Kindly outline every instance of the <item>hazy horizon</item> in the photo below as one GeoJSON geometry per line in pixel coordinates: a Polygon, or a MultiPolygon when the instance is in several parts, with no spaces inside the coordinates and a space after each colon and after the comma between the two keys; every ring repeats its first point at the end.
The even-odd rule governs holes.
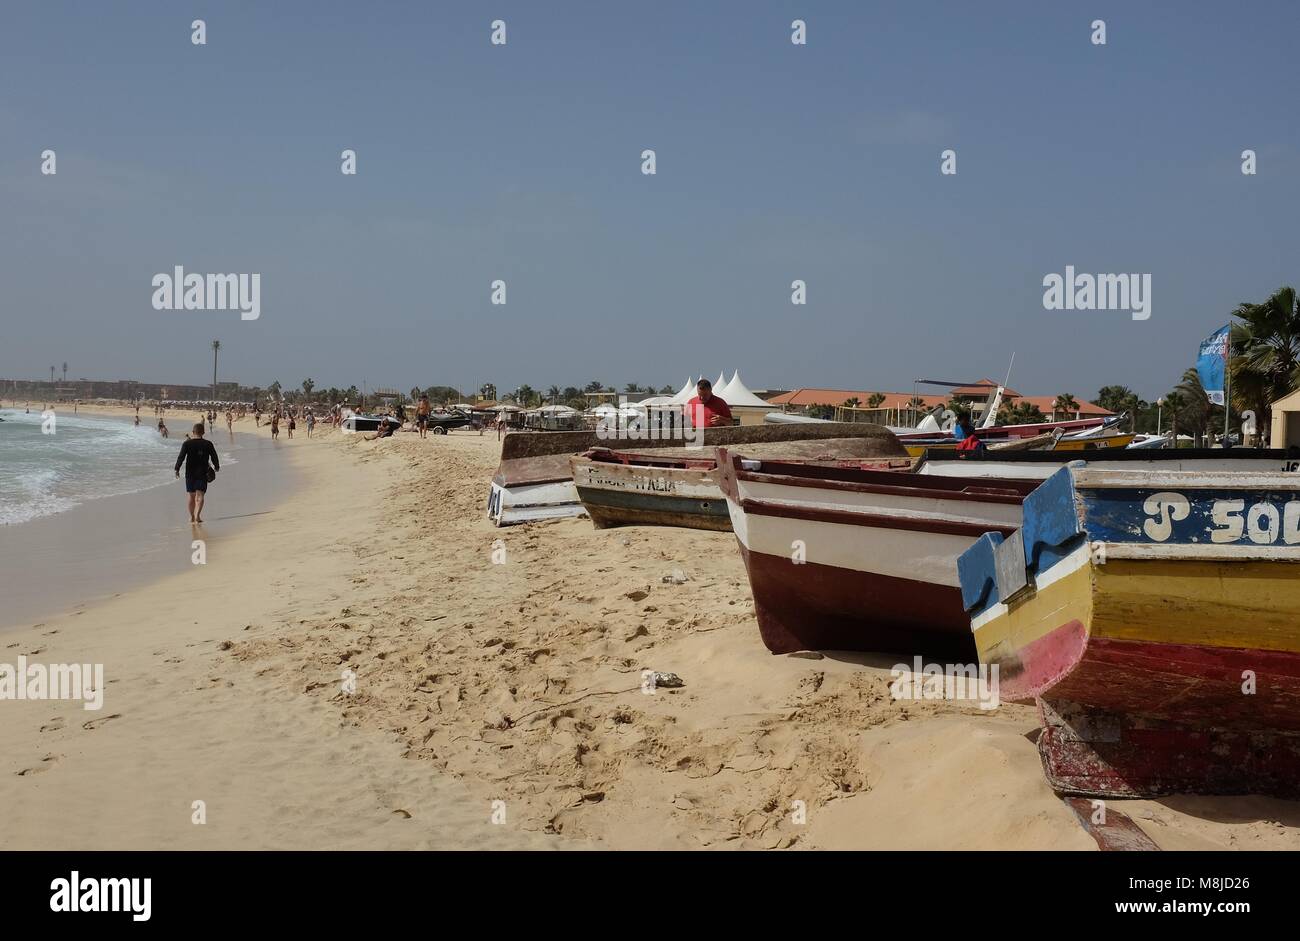
{"type": "Polygon", "coordinates": [[[749,387],[909,390],[915,377],[1001,380],[1015,351],[1010,385],[1023,394],[1093,397],[1101,386],[1124,383],[1149,400],[1170,390],[1234,307],[1300,280],[1291,209],[1300,197],[1300,135],[1291,119],[1298,88],[1289,45],[1300,16],[1295,4],[930,3],[868,7],[855,3],[594,4],[216,3],[193,9],[149,2],[111,7],[54,2],[8,9],[0,46],[0,78],[13,92],[0,106],[0,271],[7,286],[0,377],[39,380],[66,360],[71,377],[203,384],[211,380],[211,339],[222,340],[220,379],[258,385],[456,387],[666,384],[738,368],[749,387]],[[260,317],[244,321],[237,311],[154,310],[151,279],[178,266],[189,272],[261,274],[260,317]],[[1043,277],[1067,270],[1150,274],[1151,319],[1134,321],[1125,311],[1044,310],[1043,277]],[[790,43],[792,19],[807,21],[807,45],[790,43]],[[494,279],[508,283],[508,304],[489,303],[494,279]],[[807,282],[807,306],[790,304],[793,280],[807,282]],[[507,22],[507,44],[489,43],[492,20],[507,22]],[[940,174],[941,152],[956,150],[957,174],[940,174]],[[356,151],[357,175],[340,173],[342,150],[356,151]],[[656,150],[657,174],[641,174],[643,149],[656,150]],[[206,20],[206,46],[190,42],[195,17],[206,20]],[[1093,20],[1106,21],[1106,45],[1091,43],[1093,20]],[[57,153],[57,174],[41,174],[44,150],[57,153]],[[1245,149],[1257,153],[1257,174],[1240,172],[1245,149]]]}

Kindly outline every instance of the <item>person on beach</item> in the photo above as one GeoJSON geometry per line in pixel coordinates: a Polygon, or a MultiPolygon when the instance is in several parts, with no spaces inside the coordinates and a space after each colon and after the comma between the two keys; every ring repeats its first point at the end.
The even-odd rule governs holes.
{"type": "Polygon", "coordinates": [[[712,385],[707,379],[701,379],[697,385],[697,396],[692,398],[685,406],[685,416],[692,426],[698,428],[728,426],[732,424],[732,415],[726,402],[712,393],[712,385]]]}
{"type": "Polygon", "coordinates": [[[431,408],[427,395],[421,395],[417,409],[417,425],[420,438],[427,438],[427,429],[431,408]]]}
{"type": "Polygon", "coordinates": [[[209,461],[214,475],[219,471],[219,459],[215,448],[212,443],[204,438],[204,424],[196,423],[193,428],[192,435],[183,442],[174,467],[175,476],[179,479],[182,462],[185,466],[185,481],[188,509],[192,523],[200,523],[208,483],[209,461]]]}
{"type": "Polygon", "coordinates": [[[366,436],[364,440],[375,440],[381,438],[391,437],[396,429],[395,424],[387,418],[384,418],[375,434],[370,436],[366,436]]]}
{"type": "Polygon", "coordinates": [[[228,408],[225,415],[229,433],[233,436],[233,429],[234,413],[228,408]]]}
{"type": "Polygon", "coordinates": [[[306,417],[307,434],[309,438],[312,437],[315,421],[314,411],[308,410],[306,417]]]}
{"type": "Polygon", "coordinates": [[[296,427],[296,421],[293,410],[291,410],[288,417],[287,432],[287,437],[291,440],[293,437],[293,433],[296,427]]]}
{"type": "Polygon", "coordinates": [[[163,418],[159,418],[158,425],[158,430],[162,438],[169,438],[169,433],[163,418]]]}
{"type": "Polygon", "coordinates": [[[140,424],[140,420],[138,412],[137,412],[134,418],[134,426],[138,427],[140,424]]]}
{"type": "Polygon", "coordinates": [[[271,425],[271,431],[273,440],[278,439],[279,429],[279,413],[277,412],[272,414],[271,425]]]}
{"type": "Polygon", "coordinates": [[[959,453],[970,453],[984,449],[984,444],[979,438],[969,414],[963,413],[958,418],[953,431],[954,440],[958,443],[956,449],[959,453]]]}

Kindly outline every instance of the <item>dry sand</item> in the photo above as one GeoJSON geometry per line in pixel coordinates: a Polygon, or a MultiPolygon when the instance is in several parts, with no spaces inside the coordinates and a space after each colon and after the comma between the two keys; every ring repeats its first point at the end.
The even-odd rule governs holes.
{"type": "MultiPolygon", "coordinates": [[[[952,703],[894,701],[887,692],[893,656],[773,657],[760,645],[742,565],[731,534],[648,528],[595,531],[585,518],[497,530],[485,520],[486,485],[496,465],[496,436],[467,433],[367,442],[333,432],[307,441],[304,428],[282,450],[306,481],[279,509],[217,543],[206,566],[33,627],[0,635],[0,661],[104,662],[108,679],[104,710],[94,714],[71,702],[0,702],[0,802],[3,848],[576,848],[1093,849],[1094,844],[1044,782],[1031,736],[1037,724],[1031,708],[1007,705],[992,713],[952,703]],[[685,687],[643,692],[642,669],[677,672],[685,687]],[[207,824],[191,823],[195,800],[206,801],[207,824]],[[346,670],[356,673],[355,694],[340,690],[346,670]],[[687,581],[663,581],[679,569],[687,581]]],[[[1164,849],[1300,848],[1300,804],[1255,797],[1117,802],[1164,849]]]]}

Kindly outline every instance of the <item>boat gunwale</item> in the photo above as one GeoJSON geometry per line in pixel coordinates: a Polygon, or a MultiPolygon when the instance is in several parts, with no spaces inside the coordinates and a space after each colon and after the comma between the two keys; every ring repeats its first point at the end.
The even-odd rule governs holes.
{"type": "Polygon", "coordinates": [[[891,529],[949,535],[978,537],[988,532],[998,532],[1008,537],[1021,527],[1013,524],[954,519],[938,519],[932,516],[891,514],[845,510],[807,504],[787,504],[752,498],[747,498],[737,501],[728,494],[728,500],[735,503],[744,514],[813,521],[880,529],[891,529]]]}

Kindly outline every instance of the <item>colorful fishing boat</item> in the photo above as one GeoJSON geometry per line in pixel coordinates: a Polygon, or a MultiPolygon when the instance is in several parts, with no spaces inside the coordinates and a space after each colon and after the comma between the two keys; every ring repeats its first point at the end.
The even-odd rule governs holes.
{"type": "Polygon", "coordinates": [[[748,575],[763,643],[776,654],[811,649],[878,650],[973,657],[974,652],[956,574],[956,558],[987,531],[1010,535],[1021,525],[1021,500],[1037,485],[1037,481],[951,478],[749,459],[718,448],[719,480],[748,575]]]}
{"type": "MultiPolygon", "coordinates": [[[[573,479],[579,498],[596,529],[622,525],[661,525],[731,532],[731,519],[716,476],[717,460],[711,451],[707,456],[697,451],[636,452],[595,449],[570,459],[573,479]]],[[[852,452],[889,451],[898,455],[902,448],[877,446],[874,439],[857,438],[799,442],[767,446],[780,451],[784,456],[833,466],[910,472],[912,460],[906,457],[851,457],[852,452]]]]}
{"type": "Polygon", "coordinates": [[[962,594],[982,663],[997,666],[1001,699],[1037,703],[1042,724],[1038,745],[1047,781],[1061,793],[1100,797],[1148,797],[1178,792],[1300,796],[1300,476],[1289,472],[1100,471],[1074,463],[1058,471],[1025,500],[1023,529],[1011,536],[1001,531],[983,537],[958,560],[962,594]]]}
{"type": "Polygon", "coordinates": [[[707,428],[695,439],[667,436],[659,437],[655,429],[647,429],[645,437],[616,440],[595,431],[516,432],[505,435],[500,460],[488,494],[488,517],[495,525],[502,526],[582,515],[585,511],[574,484],[570,458],[587,450],[617,443],[641,451],[712,456],[713,447],[738,444],[771,445],[831,439],[861,439],[869,449],[867,456],[907,456],[891,432],[874,424],[827,423],[811,425],[756,425],[707,428]]]}
{"type": "MultiPolygon", "coordinates": [[[[1024,448],[1031,449],[1036,446],[1031,442],[1042,441],[1041,447],[1049,451],[1078,453],[1112,449],[1119,450],[1127,448],[1135,437],[1129,433],[1114,433],[1084,437],[1072,437],[1062,436],[1051,442],[1048,432],[1031,438],[1017,437],[987,437],[987,431],[981,430],[976,434],[992,450],[1024,448]]],[[[957,451],[957,441],[933,439],[927,441],[903,441],[910,456],[915,458],[923,456],[926,452],[957,451]]]]}

